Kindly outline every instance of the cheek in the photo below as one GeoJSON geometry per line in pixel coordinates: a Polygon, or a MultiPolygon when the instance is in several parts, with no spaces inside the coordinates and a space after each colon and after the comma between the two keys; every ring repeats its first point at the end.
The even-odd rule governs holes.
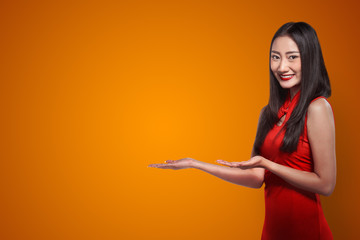
{"type": "Polygon", "coordinates": [[[294,67],[296,67],[296,71],[299,73],[301,73],[301,62],[299,61],[297,65],[294,67]]]}
{"type": "MultiPolygon", "coordinates": [[[[276,64],[276,63],[271,62],[271,63],[270,67],[273,73],[275,72],[277,67],[276,64]]],[[[275,74],[274,73],[274,75],[275,75],[275,74]]]]}

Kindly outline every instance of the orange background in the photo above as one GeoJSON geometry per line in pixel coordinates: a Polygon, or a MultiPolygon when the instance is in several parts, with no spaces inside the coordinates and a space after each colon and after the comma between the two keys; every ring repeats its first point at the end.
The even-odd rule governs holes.
{"type": "Polygon", "coordinates": [[[248,160],[254,140],[258,116],[261,108],[267,103],[269,92],[268,53],[272,36],[281,25],[289,21],[306,21],[315,28],[319,37],[333,90],[330,100],[335,114],[336,128],[338,178],[335,192],[329,197],[321,197],[326,217],[336,239],[359,239],[358,223],[360,195],[358,188],[360,160],[358,156],[360,121],[358,102],[360,39],[358,5],[351,1],[256,1],[252,3],[239,1],[128,1],[1,1],[0,6],[0,69],[1,146],[0,155],[1,212],[0,239],[260,239],[264,216],[263,189],[249,189],[225,182],[203,172],[192,169],[177,171],[147,168],[147,164],[188,157],[211,163],[219,159],[230,161],[248,160]]]}

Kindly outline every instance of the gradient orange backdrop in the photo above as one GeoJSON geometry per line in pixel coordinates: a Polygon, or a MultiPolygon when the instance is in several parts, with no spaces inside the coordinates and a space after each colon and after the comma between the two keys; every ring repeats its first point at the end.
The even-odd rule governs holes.
{"type": "Polygon", "coordinates": [[[330,99],[335,114],[336,128],[338,178],[335,192],[329,197],[322,197],[324,212],[336,239],[359,239],[358,223],[360,195],[358,186],[360,165],[358,152],[359,142],[359,69],[360,39],[358,5],[353,1],[257,1],[252,3],[239,1],[0,1],[1,50],[0,55],[0,92],[1,128],[0,163],[1,210],[0,239],[243,239],[260,239],[264,217],[263,189],[249,189],[234,185],[193,169],[178,171],[147,168],[147,164],[188,157],[211,163],[219,159],[230,161],[248,160],[250,154],[260,110],[267,102],[269,89],[268,53],[272,36],[281,25],[289,21],[305,21],[312,25],[318,33],[334,94],[330,99]]]}

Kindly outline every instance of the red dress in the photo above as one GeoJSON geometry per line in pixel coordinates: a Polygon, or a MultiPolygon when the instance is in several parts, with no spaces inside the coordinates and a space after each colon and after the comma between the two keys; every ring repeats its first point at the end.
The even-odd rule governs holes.
{"type": "MultiPolygon", "coordinates": [[[[311,192],[300,189],[286,182],[278,176],[265,169],[265,175],[264,179],[265,185],[265,218],[262,236],[262,240],[314,240],[324,240],[333,239],[332,234],[324,216],[320,202],[319,195],[311,192]]],[[[285,119],[281,127],[275,124],[266,137],[263,144],[260,149],[262,156],[276,163],[300,170],[311,172],[314,166],[308,138],[306,125],[307,115],[305,119],[304,132],[300,137],[297,150],[291,153],[285,153],[280,151],[280,147],[282,143],[285,131],[280,131],[290,116],[299,99],[300,91],[290,100],[290,94],[282,107],[279,111],[279,117],[286,113],[285,119]]]]}

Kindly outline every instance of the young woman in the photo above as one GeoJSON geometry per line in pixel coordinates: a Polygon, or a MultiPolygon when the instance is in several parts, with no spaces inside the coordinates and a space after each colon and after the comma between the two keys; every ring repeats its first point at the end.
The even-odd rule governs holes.
{"type": "Polygon", "coordinates": [[[336,180],[335,129],[332,109],[327,99],[331,94],[330,84],[321,49],[315,30],[309,24],[302,22],[289,22],[280,27],[273,37],[270,48],[270,96],[268,104],[261,110],[256,137],[250,160],[239,162],[229,162],[221,160],[216,161],[224,166],[206,163],[190,158],[186,158],[178,160],[167,160],[165,164],[152,164],[148,167],[168,169],[177,169],[194,168],[204,171],[229,182],[252,188],[260,188],[265,182],[265,219],[263,228],[262,239],[288,240],[301,239],[332,239],[332,235],[321,208],[319,195],[330,196],[334,189],[336,180]]]}

